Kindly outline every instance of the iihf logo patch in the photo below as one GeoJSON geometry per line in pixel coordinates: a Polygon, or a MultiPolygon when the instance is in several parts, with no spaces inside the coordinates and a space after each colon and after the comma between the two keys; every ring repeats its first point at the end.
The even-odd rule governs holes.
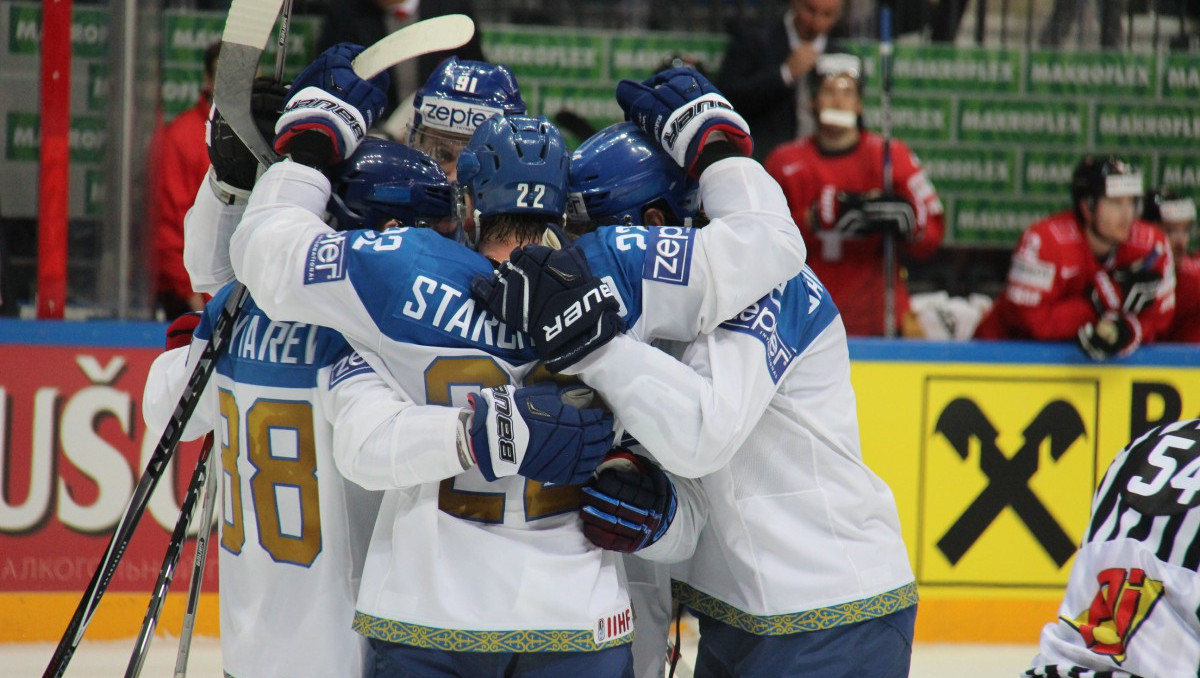
{"type": "Polygon", "coordinates": [[[630,634],[634,631],[633,617],[631,608],[627,608],[613,615],[599,619],[597,625],[594,639],[596,644],[600,645],[630,634]]]}
{"type": "Polygon", "coordinates": [[[344,279],[345,272],[346,233],[330,233],[317,238],[312,242],[307,255],[304,276],[304,284],[314,284],[334,281],[344,279]]]}

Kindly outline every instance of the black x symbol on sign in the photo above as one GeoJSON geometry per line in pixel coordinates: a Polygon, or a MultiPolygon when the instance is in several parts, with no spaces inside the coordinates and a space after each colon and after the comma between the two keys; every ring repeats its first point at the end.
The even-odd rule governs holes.
{"type": "Polygon", "coordinates": [[[980,467],[989,481],[985,488],[936,544],[953,566],[958,562],[1006,507],[1010,506],[1060,568],[1075,552],[1075,545],[1028,485],[1039,466],[1039,447],[1049,439],[1051,458],[1057,462],[1075,441],[1086,434],[1083,422],[1075,408],[1063,400],[1055,400],[1044,407],[1023,431],[1024,442],[1010,460],[997,446],[998,432],[974,401],[959,397],[948,404],[939,416],[934,431],[943,435],[960,458],[967,460],[971,437],[978,441],[980,450],[980,467]]]}

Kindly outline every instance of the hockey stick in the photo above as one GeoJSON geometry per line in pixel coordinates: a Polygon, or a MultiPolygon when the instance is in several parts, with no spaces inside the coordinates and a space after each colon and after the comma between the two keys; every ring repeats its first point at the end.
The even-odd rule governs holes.
{"type": "MultiPolygon", "coordinates": [[[[178,644],[174,678],[185,678],[190,650],[208,550],[208,543],[212,530],[211,524],[218,481],[215,475],[215,462],[210,461],[208,472],[211,476],[207,483],[201,510],[201,517],[196,542],[192,574],[189,582],[188,595],[178,644]]],[[[291,15],[292,0],[285,0],[280,12],[274,77],[277,82],[282,82],[286,58],[291,15]]],[[[158,612],[154,611],[152,617],[149,611],[142,630],[149,624],[152,631],[158,612]]],[[[213,442],[213,434],[209,432],[204,445],[210,448],[213,442]]],[[[144,656],[144,649],[142,658],[137,659],[139,672],[144,656]]],[[[201,474],[201,469],[198,465],[194,474],[201,474]]],[[[181,522],[185,515],[181,509],[181,522]]],[[[135,646],[135,659],[137,656],[137,646],[135,646]]]]}
{"type": "Polygon", "coordinates": [[[44,673],[42,678],[60,678],[78,646],[103,594],[107,588],[141,518],[145,513],[151,495],[172,457],[187,422],[204,391],[218,356],[231,336],[235,319],[245,302],[247,296],[243,287],[240,293],[231,294],[215,323],[212,337],[204,349],[185,385],[182,395],[151,456],[115,529],[106,551],[80,601],[44,673]]]}
{"type": "MultiPolygon", "coordinates": [[[[885,3],[880,8],[881,98],[880,102],[881,118],[883,191],[886,196],[893,192],[893,173],[891,153],[891,88],[893,44],[892,39],[892,18],[891,7],[885,3]]],[[[896,265],[896,234],[890,230],[886,230],[883,237],[883,254],[884,296],[883,325],[885,337],[892,338],[897,335],[895,312],[896,308],[896,291],[895,287],[896,265]]]]}
{"type": "MultiPolygon", "coordinates": [[[[201,517],[196,542],[194,559],[183,623],[181,631],[174,674],[174,678],[185,678],[191,643],[207,557],[209,540],[212,532],[212,519],[215,507],[218,481],[216,474],[216,457],[209,456],[208,478],[201,508],[201,517]]],[[[209,433],[204,446],[210,447],[213,443],[213,434],[209,433]]]]}
{"type": "Polygon", "coordinates": [[[230,127],[259,161],[261,165],[268,166],[278,159],[272,147],[257,129],[251,109],[252,85],[263,51],[285,0],[232,0],[222,36],[222,42],[214,86],[214,103],[230,127]]]}
{"type": "Polygon", "coordinates": [[[286,58],[286,53],[292,6],[292,0],[285,0],[280,13],[277,46],[276,59],[274,71],[274,79],[278,82],[282,82],[286,58]]]}
{"type": "Polygon", "coordinates": [[[354,72],[364,79],[369,79],[389,68],[404,61],[426,54],[453,49],[465,44],[473,37],[475,30],[474,22],[467,16],[460,14],[451,14],[423,20],[400,29],[383,38],[360,53],[353,62],[354,72]]]}
{"type": "MultiPolygon", "coordinates": [[[[196,502],[208,478],[209,462],[213,441],[213,434],[209,433],[206,437],[182,503],[180,515],[173,530],[142,626],[125,673],[125,678],[138,678],[147,655],[160,612],[173,579],[175,569],[178,563],[195,508],[196,502]]],[[[200,556],[202,550],[198,539],[197,552],[200,556]]],[[[203,529],[212,527],[204,524],[203,529]]]]}

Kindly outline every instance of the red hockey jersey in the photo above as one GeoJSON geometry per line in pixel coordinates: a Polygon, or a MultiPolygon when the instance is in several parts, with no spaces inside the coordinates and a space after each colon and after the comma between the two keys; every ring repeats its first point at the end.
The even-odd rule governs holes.
{"type": "MultiPolygon", "coordinates": [[[[865,131],[856,146],[844,152],[828,153],[821,151],[810,137],[775,148],[765,161],[766,169],[783,188],[794,219],[801,229],[809,251],[808,264],[826,286],[842,314],[848,335],[883,335],[884,279],[882,249],[883,236],[879,234],[862,237],[846,237],[831,229],[838,219],[836,195],[840,192],[865,194],[882,190],[882,136],[865,131]]],[[[923,259],[933,254],[941,244],[944,231],[944,217],[941,202],[916,157],[903,142],[893,139],[891,145],[894,190],[912,205],[916,219],[916,229],[911,240],[903,243],[904,251],[911,256],[923,259]]],[[[908,295],[901,267],[897,266],[895,279],[897,328],[909,307],[908,295]]]]}
{"type": "Polygon", "coordinates": [[[1200,343],[1200,257],[1192,255],[1177,261],[1175,266],[1176,280],[1176,309],[1170,327],[1159,340],[1165,342],[1190,343],[1200,343]]]}
{"type": "Polygon", "coordinates": [[[990,339],[1017,338],[1053,341],[1074,339],[1080,326],[1099,318],[1090,297],[1094,277],[1102,268],[1110,272],[1131,267],[1141,260],[1151,261],[1150,270],[1163,276],[1154,300],[1139,313],[1143,343],[1151,342],[1160,336],[1170,323],[1175,308],[1175,276],[1169,247],[1162,231],[1145,222],[1135,221],[1129,238],[1103,261],[1096,258],[1072,210],[1067,210],[1048,217],[1029,227],[1022,236],[1012,259],[1006,289],[976,330],[975,337],[990,339]]]}

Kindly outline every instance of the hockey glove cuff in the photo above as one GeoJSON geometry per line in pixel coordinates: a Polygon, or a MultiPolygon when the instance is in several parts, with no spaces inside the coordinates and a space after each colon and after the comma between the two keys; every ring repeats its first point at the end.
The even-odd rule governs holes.
{"type": "Polygon", "coordinates": [[[533,480],[563,484],[581,484],[586,480],[611,447],[614,435],[612,415],[598,408],[586,407],[592,399],[592,390],[578,386],[560,387],[552,383],[543,383],[521,388],[506,386],[487,389],[468,397],[474,412],[470,429],[472,453],[483,477],[490,481],[517,474],[533,480]]]}
{"type": "Polygon", "coordinates": [[[348,43],[341,43],[326,50],[297,77],[292,86],[292,94],[276,126],[275,151],[292,156],[294,160],[322,169],[335,165],[351,155],[365,136],[367,131],[382,114],[386,104],[386,93],[390,83],[386,70],[370,80],[363,80],[354,72],[352,61],[364,48],[348,43]]]}

